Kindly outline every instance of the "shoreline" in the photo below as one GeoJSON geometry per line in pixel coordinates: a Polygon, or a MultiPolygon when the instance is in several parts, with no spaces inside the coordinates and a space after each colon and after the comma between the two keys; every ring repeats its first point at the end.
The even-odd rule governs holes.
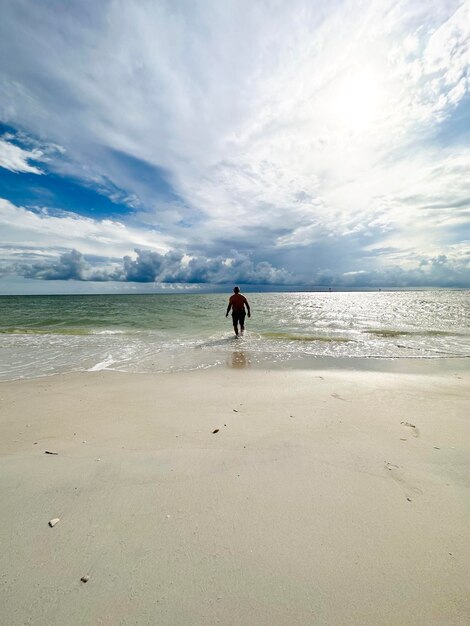
{"type": "Polygon", "coordinates": [[[4,498],[0,516],[2,584],[0,594],[7,624],[249,624],[303,624],[432,626],[468,624],[470,617],[467,582],[470,576],[470,496],[468,487],[470,372],[446,367],[425,376],[416,371],[393,372],[334,369],[219,368],[167,374],[134,374],[104,371],[62,374],[0,383],[0,487],[4,498]],[[47,525],[52,518],[61,519],[53,529],[47,525]]]}
{"type": "Polygon", "coordinates": [[[263,371],[351,371],[394,373],[401,374],[438,375],[448,372],[462,373],[470,372],[470,357],[455,356],[455,357],[357,357],[304,356],[278,361],[268,358],[264,359],[254,358],[249,351],[241,349],[235,349],[231,352],[220,354],[218,363],[212,364],[203,363],[190,367],[180,367],[151,371],[131,371],[114,369],[108,366],[101,367],[101,362],[87,369],[56,371],[15,378],[8,378],[0,379],[0,386],[11,382],[30,381],[64,376],[90,374],[103,372],[133,376],[158,376],[172,374],[188,374],[203,371],[238,370],[263,371]]]}

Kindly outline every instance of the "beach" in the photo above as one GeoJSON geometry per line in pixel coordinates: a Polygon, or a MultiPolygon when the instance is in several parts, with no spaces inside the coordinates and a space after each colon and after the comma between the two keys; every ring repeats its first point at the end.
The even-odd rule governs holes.
{"type": "Polygon", "coordinates": [[[442,626],[470,624],[470,494],[469,485],[470,431],[470,373],[468,368],[443,367],[425,375],[404,364],[398,372],[335,368],[266,369],[245,367],[235,359],[232,366],[170,373],[79,372],[0,383],[1,590],[2,624],[122,624],[385,625],[442,626]]]}

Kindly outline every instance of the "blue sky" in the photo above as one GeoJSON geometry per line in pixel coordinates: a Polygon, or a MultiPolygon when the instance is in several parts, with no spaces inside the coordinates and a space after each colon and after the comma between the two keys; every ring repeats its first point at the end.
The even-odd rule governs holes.
{"type": "Polygon", "coordinates": [[[219,289],[237,283],[253,289],[432,287],[470,287],[470,1],[306,1],[116,1],[3,0],[0,38],[0,293],[66,293],[219,289]]]}

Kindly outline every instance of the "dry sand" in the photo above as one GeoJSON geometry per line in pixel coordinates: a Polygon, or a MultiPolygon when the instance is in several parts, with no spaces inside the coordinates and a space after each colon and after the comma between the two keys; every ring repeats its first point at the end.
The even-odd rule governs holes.
{"type": "Polygon", "coordinates": [[[439,376],[355,371],[266,371],[221,369],[177,374],[137,375],[102,372],[59,376],[0,384],[0,527],[1,623],[8,625],[143,624],[162,625],[344,625],[449,626],[470,624],[470,374],[448,371],[439,376]],[[61,519],[52,529],[47,523],[53,518],[61,519]]]}

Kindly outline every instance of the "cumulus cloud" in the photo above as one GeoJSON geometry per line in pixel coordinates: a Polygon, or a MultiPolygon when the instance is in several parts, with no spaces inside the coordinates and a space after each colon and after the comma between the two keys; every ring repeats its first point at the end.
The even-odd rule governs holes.
{"type": "Polygon", "coordinates": [[[345,288],[351,287],[358,288],[363,287],[388,288],[439,287],[444,284],[448,287],[463,288],[470,286],[470,250],[465,256],[455,258],[444,255],[417,260],[411,267],[402,267],[397,265],[386,267],[379,271],[353,271],[338,275],[331,275],[325,274],[318,276],[318,284],[336,285],[345,288]]]}
{"type": "Polygon", "coordinates": [[[91,280],[95,281],[104,280],[109,280],[104,273],[98,271],[94,271],[91,266],[77,250],[72,250],[61,255],[60,258],[54,261],[36,263],[29,266],[17,266],[17,270],[24,278],[33,278],[43,280],[91,280]]]}
{"type": "Polygon", "coordinates": [[[65,212],[51,211],[46,209],[31,211],[0,198],[0,222],[2,226],[2,244],[0,248],[0,260],[20,268],[22,276],[47,280],[75,278],[79,280],[116,280],[142,282],[197,283],[209,282],[216,284],[237,281],[252,284],[285,284],[295,282],[291,273],[274,267],[264,260],[254,260],[248,255],[232,249],[228,254],[209,257],[188,248],[178,252],[177,243],[141,226],[125,227],[121,222],[109,220],[96,220],[65,212]],[[84,257],[99,257],[121,265],[121,270],[106,268],[102,273],[88,264],[84,257]],[[81,247],[78,253],[74,247],[81,247]]]}
{"type": "Polygon", "coordinates": [[[58,259],[44,260],[29,264],[20,263],[15,265],[14,270],[17,274],[25,278],[43,280],[112,281],[146,283],[204,283],[216,285],[237,282],[245,284],[276,285],[295,284],[295,278],[284,269],[277,269],[267,262],[254,263],[251,259],[235,255],[229,258],[188,257],[181,252],[173,251],[163,254],[147,250],[135,249],[135,258],[126,255],[120,263],[101,262],[97,268],[79,252],[73,249],[62,254],[58,259]]]}
{"type": "Polygon", "coordinates": [[[197,283],[224,284],[232,282],[239,282],[245,284],[295,284],[296,280],[290,273],[283,269],[277,269],[266,261],[255,263],[249,258],[234,251],[231,256],[211,258],[203,257],[191,257],[175,251],[163,255],[153,252],[136,249],[137,258],[133,260],[129,257],[124,258],[124,274],[126,280],[147,282],[152,280],[158,282],[197,283]]]}
{"type": "Polygon", "coordinates": [[[252,259],[235,254],[228,258],[190,257],[176,250],[163,254],[148,250],[136,249],[133,256],[126,256],[122,259],[88,258],[76,250],[70,250],[55,258],[44,258],[28,263],[21,262],[0,271],[3,275],[14,273],[24,278],[45,281],[68,281],[133,283],[143,285],[150,283],[171,288],[182,289],[184,285],[195,287],[203,284],[216,286],[237,283],[248,285],[269,285],[323,288],[331,286],[339,289],[358,288],[382,288],[439,287],[443,282],[450,287],[462,288],[470,285],[470,249],[463,255],[452,254],[433,257],[418,257],[405,268],[396,264],[389,264],[378,270],[352,270],[343,273],[329,269],[313,272],[307,281],[300,279],[283,268],[277,268],[267,262],[254,263],[252,259]]]}

